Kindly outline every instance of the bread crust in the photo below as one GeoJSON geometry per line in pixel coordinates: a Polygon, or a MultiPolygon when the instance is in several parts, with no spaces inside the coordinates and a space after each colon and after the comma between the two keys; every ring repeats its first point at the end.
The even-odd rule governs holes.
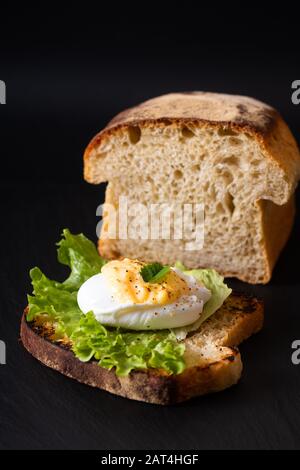
{"type": "MultiPolygon", "coordinates": [[[[262,196],[264,200],[252,201],[257,207],[258,216],[261,220],[261,225],[257,228],[261,234],[261,238],[258,244],[264,269],[260,270],[259,276],[249,270],[245,269],[239,273],[233,265],[232,272],[228,267],[216,266],[219,272],[227,277],[233,276],[250,283],[267,283],[271,278],[272,270],[279,255],[291,232],[295,211],[293,201],[293,194],[300,177],[300,154],[297,144],[288,127],[278,112],[266,104],[248,97],[202,92],[176,93],[161,96],[147,101],[135,107],[126,110],[117,115],[103,130],[92,139],[84,154],[84,176],[87,181],[96,184],[110,179],[109,173],[105,173],[105,168],[95,176],[94,168],[97,161],[103,159],[100,148],[109,148],[109,139],[131,128],[138,127],[142,129],[162,127],[213,128],[226,132],[231,131],[247,134],[258,144],[261,155],[271,164],[272,176],[268,181],[270,192],[266,188],[266,193],[262,196]],[[264,201],[270,199],[274,204],[273,210],[267,209],[264,201]],[[276,195],[274,191],[280,184],[280,190],[276,195]],[[280,228],[277,222],[280,218],[280,228]]],[[[98,247],[101,254],[109,259],[127,254],[118,250],[118,240],[107,238],[102,230],[98,247]]],[[[109,160],[109,150],[103,153],[109,160]]],[[[110,199],[107,191],[106,202],[110,199]]],[[[192,267],[204,267],[200,264],[192,267]]]]}
{"type": "Polygon", "coordinates": [[[185,340],[187,368],[180,375],[169,375],[163,370],[150,369],[131,372],[127,377],[118,377],[113,370],[104,369],[95,361],[81,362],[67,346],[51,340],[46,330],[26,321],[27,308],[22,317],[20,334],[23,345],[32,355],[45,365],[81,382],[127,398],[156,404],[167,405],[177,403],[208,393],[222,390],[236,383],[240,378],[242,367],[240,353],[235,346],[252,334],[260,330],[263,322],[263,303],[256,299],[235,294],[215,315],[222,317],[230,308],[234,310],[233,314],[237,316],[236,320],[221,344],[217,345],[222,351],[218,360],[202,363],[194,360],[190,364],[189,351],[199,346],[199,340],[201,333],[201,329],[185,340]]]}
{"type": "MultiPolygon", "coordinates": [[[[272,275],[272,271],[278,258],[288,239],[292,230],[296,210],[294,193],[288,202],[281,206],[276,205],[269,201],[257,201],[260,208],[262,223],[263,238],[262,241],[266,267],[264,279],[262,281],[264,284],[269,282],[272,275]]],[[[251,280],[246,279],[246,281],[251,282],[251,280]]]]}
{"type": "Polygon", "coordinates": [[[172,93],[148,100],[134,107],[124,110],[112,119],[103,130],[98,133],[91,141],[84,152],[84,178],[91,183],[95,183],[89,167],[89,157],[98,146],[106,141],[113,135],[131,126],[138,126],[142,128],[157,126],[173,125],[177,127],[186,126],[228,128],[238,132],[247,133],[258,141],[266,158],[270,159],[277,164],[280,169],[284,170],[290,183],[289,193],[282,203],[287,202],[300,176],[300,153],[296,142],[288,127],[278,112],[272,107],[258,100],[245,96],[222,94],[196,91],[183,93],[172,93]],[[277,142],[272,138],[274,134],[280,134],[288,150],[285,154],[277,150],[277,142]]]}

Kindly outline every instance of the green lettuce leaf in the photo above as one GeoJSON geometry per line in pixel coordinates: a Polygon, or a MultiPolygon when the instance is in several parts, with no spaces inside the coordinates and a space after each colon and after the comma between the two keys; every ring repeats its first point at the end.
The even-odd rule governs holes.
{"type": "Polygon", "coordinates": [[[77,291],[71,292],[64,288],[63,284],[49,279],[43,274],[39,268],[35,267],[30,272],[33,289],[33,295],[28,295],[28,299],[29,311],[27,315],[27,321],[32,321],[38,316],[47,314],[47,318],[55,324],[56,329],[61,335],[65,334],[69,336],[80,319],[82,315],[77,303],[77,291]]]}
{"type": "Polygon", "coordinates": [[[87,238],[82,234],[74,235],[67,229],[63,229],[63,237],[61,241],[57,243],[58,249],[57,251],[58,255],[58,261],[63,264],[68,266],[71,270],[69,277],[65,280],[63,284],[65,288],[72,291],[74,290],[78,290],[81,285],[90,277],[100,272],[103,266],[106,262],[98,253],[94,243],[87,238]]]}
{"type": "Polygon", "coordinates": [[[222,305],[227,297],[231,294],[232,290],[224,282],[224,278],[213,269],[197,269],[189,270],[180,262],[176,262],[175,267],[187,274],[193,276],[202,283],[205,287],[211,291],[211,298],[204,304],[202,316],[197,321],[190,325],[184,327],[173,329],[178,339],[184,339],[189,332],[197,330],[201,324],[217,311],[222,305]]]}
{"type": "Polygon", "coordinates": [[[100,366],[110,369],[115,367],[117,375],[127,375],[132,369],[156,368],[163,369],[170,373],[177,374],[183,372],[185,365],[183,357],[185,346],[178,342],[173,332],[168,330],[144,332],[136,332],[118,329],[106,328],[97,321],[91,311],[85,315],[80,311],[77,302],[77,292],[82,283],[93,275],[100,272],[105,260],[99,256],[94,244],[83,235],[73,235],[67,229],[63,231],[63,238],[58,244],[58,260],[69,267],[71,271],[69,277],[62,283],[51,280],[44,275],[39,268],[33,268],[30,272],[33,288],[33,294],[28,296],[29,311],[27,315],[27,321],[33,321],[36,317],[45,316],[53,323],[57,335],[67,335],[71,341],[74,354],[82,361],[88,361],[93,358],[98,361],[100,366]]]}
{"type": "Polygon", "coordinates": [[[185,365],[183,359],[184,345],[177,342],[175,335],[166,330],[151,332],[131,332],[118,329],[107,329],[96,320],[92,312],[82,316],[78,325],[70,337],[73,344],[73,350],[76,356],[83,361],[88,361],[93,357],[98,360],[100,366],[110,369],[116,367],[116,374],[120,376],[127,375],[132,369],[144,369],[149,367],[156,368],[161,368],[171,373],[177,374],[183,372],[185,365]]]}

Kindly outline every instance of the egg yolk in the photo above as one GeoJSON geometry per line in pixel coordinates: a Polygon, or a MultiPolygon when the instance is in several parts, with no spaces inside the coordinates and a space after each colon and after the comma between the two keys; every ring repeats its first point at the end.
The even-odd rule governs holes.
{"type": "Polygon", "coordinates": [[[126,303],[132,303],[139,304],[146,303],[154,305],[164,305],[176,301],[182,295],[188,293],[189,288],[186,282],[172,270],[158,283],[150,283],[144,281],[140,273],[141,268],[146,264],[136,260],[126,258],[122,260],[114,260],[109,262],[103,266],[101,271],[112,291],[114,296],[119,302],[126,303]]]}

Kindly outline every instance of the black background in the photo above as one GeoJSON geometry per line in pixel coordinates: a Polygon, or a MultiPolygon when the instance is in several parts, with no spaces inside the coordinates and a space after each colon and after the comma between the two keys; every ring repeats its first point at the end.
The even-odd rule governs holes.
{"type": "Polygon", "coordinates": [[[234,280],[229,282],[237,288],[263,296],[266,306],[266,321],[264,331],[240,347],[245,368],[243,378],[237,386],[219,394],[196,399],[182,405],[164,408],[129,401],[76,383],[42,366],[25,352],[18,341],[19,320],[30,288],[28,269],[37,264],[53,278],[61,278],[66,272],[57,265],[54,246],[64,226],[75,232],[82,231],[95,240],[96,206],[102,201],[104,186],[90,186],[82,181],[82,154],[89,140],[116,112],[153,96],[167,92],[197,89],[250,95],[267,102],[279,109],[299,141],[300,106],[291,103],[291,82],[300,78],[300,47],[298,39],[298,16],[293,7],[279,10],[242,4],[238,15],[233,7],[195,7],[193,3],[161,4],[128,4],[96,9],[92,4],[68,7],[18,7],[8,13],[1,5],[0,54],[0,77],[7,85],[7,104],[0,107],[1,195],[1,270],[0,337],[7,344],[7,365],[0,366],[0,448],[8,448],[179,449],[300,448],[300,368],[291,364],[291,341],[300,338],[299,299],[300,273],[299,266],[298,219],[291,238],[276,267],[272,281],[266,286],[250,286],[234,280]]]}

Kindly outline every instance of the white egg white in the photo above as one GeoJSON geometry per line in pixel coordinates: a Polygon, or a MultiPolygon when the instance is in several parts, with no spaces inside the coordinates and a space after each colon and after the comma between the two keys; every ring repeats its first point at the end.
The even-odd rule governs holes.
{"type": "Polygon", "coordinates": [[[194,277],[186,275],[176,268],[170,268],[175,270],[177,275],[184,279],[190,289],[188,295],[182,295],[174,302],[163,305],[155,305],[148,303],[143,303],[137,304],[132,302],[124,303],[120,303],[113,295],[111,290],[104,275],[100,273],[93,276],[86,281],[80,288],[78,292],[77,300],[79,307],[84,314],[90,311],[94,313],[96,319],[103,325],[118,327],[135,330],[156,330],[182,327],[193,323],[200,318],[203,308],[204,303],[208,301],[211,296],[210,290],[200,285],[194,277]]]}

